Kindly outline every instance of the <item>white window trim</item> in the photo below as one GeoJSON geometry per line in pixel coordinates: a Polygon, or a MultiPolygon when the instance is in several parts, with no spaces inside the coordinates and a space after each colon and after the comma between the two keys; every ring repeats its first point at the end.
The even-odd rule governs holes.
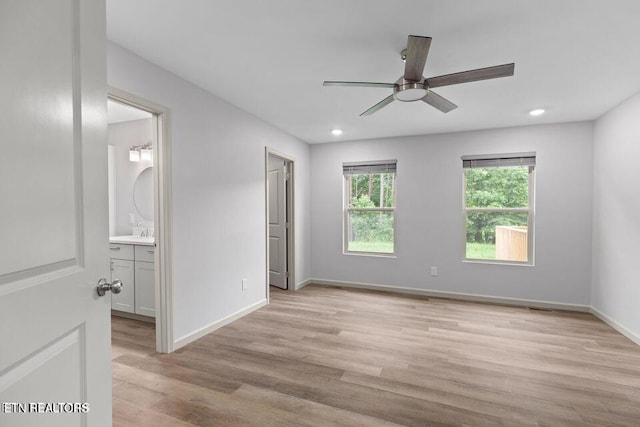
{"type": "Polygon", "coordinates": [[[529,204],[528,208],[466,208],[466,173],[464,167],[462,173],[462,262],[468,263],[487,264],[505,265],[526,266],[535,266],[535,166],[529,166],[528,181],[528,198],[529,204]],[[468,211],[505,212],[528,212],[527,244],[528,256],[528,262],[474,258],[466,257],[466,217],[468,211]]]}
{"type": "Polygon", "coordinates": [[[349,208],[349,193],[347,190],[347,184],[349,175],[343,174],[343,255],[368,256],[386,258],[397,258],[396,216],[397,208],[397,195],[396,191],[397,183],[397,172],[393,172],[395,176],[393,183],[393,193],[394,207],[374,208],[349,208]],[[359,212],[393,212],[393,252],[378,252],[356,251],[348,249],[349,237],[349,212],[359,212]]]}

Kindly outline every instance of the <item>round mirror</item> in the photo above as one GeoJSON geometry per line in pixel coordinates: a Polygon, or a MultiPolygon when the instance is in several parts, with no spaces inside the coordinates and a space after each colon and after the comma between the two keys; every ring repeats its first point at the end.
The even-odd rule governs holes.
{"type": "Polygon", "coordinates": [[[154,211],[153,176],[152,167],[148,167],[140,172],[134,184],[133,195],[134,205],[139,215],[145,220],[150,221],[154,221],[154,211]]]}

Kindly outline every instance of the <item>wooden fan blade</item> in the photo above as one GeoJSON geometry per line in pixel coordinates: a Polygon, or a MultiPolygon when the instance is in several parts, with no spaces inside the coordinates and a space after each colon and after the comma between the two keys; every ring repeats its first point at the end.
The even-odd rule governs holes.
{"type": "Polygon", "coordinates": [[[396,84],[392,83],[387,83],[365,82],[358,82],[336,81],[324,81],[322,86],[341,86],[362,87],[366,87],[389,88],[394,88],[396,84]]]}
{"type": "Polygon", "coordinates": [[[425,37],[410,35],[408,38],[405,65],[404,79],[411,81],[419,81],[423,78],[423,74],[432,39],[429,37],[425,37]]]}
{"type": "Polygon", "coordinates": [[[389,96],[373,106],[364,112],[359,115],[361,116],[368,116],[373,114],[392,102],[394,101],[394,99],[393,95],[389,96]]]}
{"type": "Polygon", "coordinates": [[[443,112],[443,113],[447,113],[452,110],[457,108],[457,106],[445,98],[435,93],[436,92],[429,91],[421,100],[439,110],[443,112]]]}
{"type": "Polygon", "coordinates": [[[439,87],[458,84],[503,77],[513,76],[515,64],[513,63],[501,65],[462,72],[439,76],[427,79],[427,83],[429,88],[439,87]]]}

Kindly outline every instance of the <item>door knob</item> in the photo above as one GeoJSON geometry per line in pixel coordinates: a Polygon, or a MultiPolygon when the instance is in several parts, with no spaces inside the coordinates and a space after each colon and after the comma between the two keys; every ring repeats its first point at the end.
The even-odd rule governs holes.
{"type": "Polygon", "coordinates": [[[105,278],[101,278],[98,283],[97,288],[97,292],[99,296],[104,296],[107,291],[111,291],[114,294],[118,294],[121,292],[123,285],[120,280],[115,280],[109,284],[105,278]]]}

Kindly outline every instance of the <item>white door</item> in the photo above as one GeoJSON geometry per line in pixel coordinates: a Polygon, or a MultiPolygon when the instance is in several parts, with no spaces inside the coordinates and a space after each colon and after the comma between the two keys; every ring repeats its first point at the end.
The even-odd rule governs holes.
{"type": "Polygon", "coordinates": [[[271,285],[287,290],[287,252],[286,183],[286,164],[283,160],[270,156],[268,157],[268,197],[269,231],[269,280],[271,285]]]}
{"type": "Polygon", "coordinates": [[[104,0],[1,0],[0,5],[0,137],[0,346],[0,426],[111,426],[110,321],[110,294],[100,298],[95,290],[99,277],[109,278],[108,239],[106,108],[106,21],[104,0]]]}

